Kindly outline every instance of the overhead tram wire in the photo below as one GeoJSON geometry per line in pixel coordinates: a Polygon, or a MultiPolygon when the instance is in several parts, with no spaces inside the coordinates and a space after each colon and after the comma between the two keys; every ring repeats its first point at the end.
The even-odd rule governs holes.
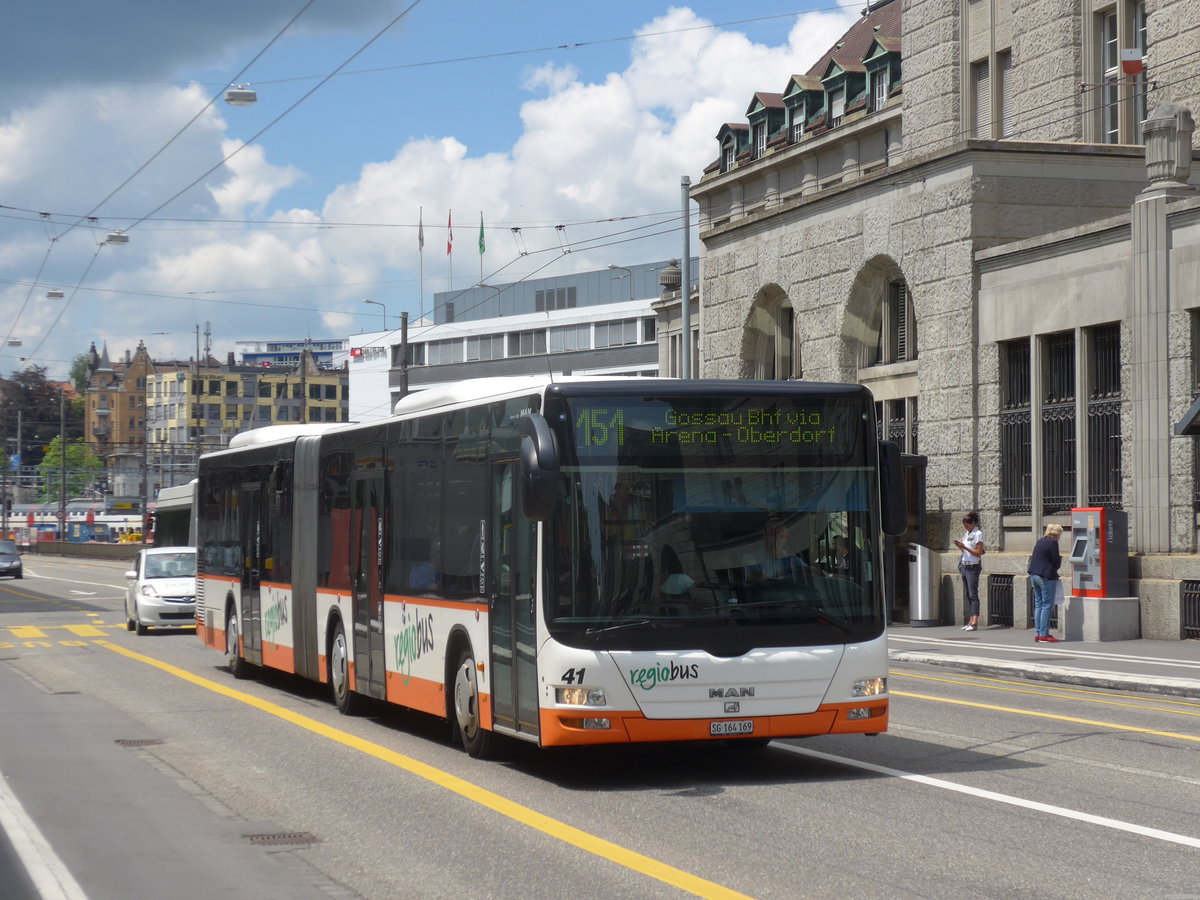
{"type": "MultiPolygon", "coordinates": [[[[97,210],[116,195],[172,145],[179,137],[220,99],[224,91],[223,87],[190,119],[156,151],[90,210],[56,237],[61,238],[86,218],[95,214],[97,210]]],[[[233,78],[231,82],[239,82],[241,78],[295,23],[317,0],[308,0],[305,4],[238,72],[233,78]]]]}
{"type": "MultiPolygon", "coordinates": [[[[147,216],[140,220],[158,223],[185,223],[201,225],[262,226],[266,228],[325,230],[339,228],[392,228],[417,229],[419,224],[395,222],[299,221],[284,221],[269,219],[238,219],[183,217],[161,217],[147,216]]],[[[510,221],[500,221],[485,226],[488,231],[510,230],[515,227],[525,230],[543,230],[556,229],[560,226],[575,227],[654,218],[677,216],[679,210],[664,210],[636,214],[605,216],[600,218],[575,220],[564,222],[560,220],[514,224],[510,221]]],[[[0,214],[0,218],[7,218],[16,221],[45,221],[48,216],[52,223],[56,218],[69,219],[81,218],[75,213],[37,211],[30,208],[0,204],[0,209],[27,214],[23,216],[0,214]]],[[[133,221],[133,217],[123,216],[103,216],[103,221],[114,223],[133,221]]]]}
{"type": "MultiPolygon", "coordinates": [[[[222,96],[220,91],[161,147],[94,206],[90,212],[79,216],[60,233],[49,237],[49,245],[28,293],[10,327],[9,333],[4,342],[6,347],[28,306],[29,300],[38,283],[53,250],[59,240],[82,223],[91,220],[97,210],[126,186],[155,160],[222,96]]],[[[249,69],[295,22],[317,0],[309,0],[283,27],[235,76],[235,81],[249,69]]],[[[37,345],[38,350],[62,317],[82,282],[81,278],[63,305],[53,323],[46,331],[37,345]]],[[[89,272],[98,255],[99,249],[88,264],[85,274],[89,272]]],[[[26,359],[35,357],[32,352],[26,359]]],[[[45,213],[40,216],[45,221],[45,213]]]]}
{"type": "MultiPolygon", "coordinates": [[[[312,95],[346,66],[372,45],[398,22],[405,18],[422,0],[412,0],[412,2],[330,73],[261,129],[218,162],[183,188],[151,210],[148,214],[136,219],[124,230],[127,232],[141,223],[199,183],[255,141],[312,95]]],[[[46,332],[37,346],[41,346],[49,336],[52,326],[46,332]]],[[[297,17],[315,1],[310,0],[297,16],[297,17]]],[[[70,305],[70,297],[63,307],[62,313],[70,305]]],[[[87,268],[89,272],[96,258],[93,258],[87,268]]],[[[72,299],[78,288],[78,284],[72,294],[72,299]]],[[[289,27],[295,16],[285,27],[289,27]]],[[[61,318],[61,312],[55,323],[61,318]]]]}
{"type": "Polygon", "coordinates": [[[413,0],[410,4],[332,71],[279,114],[222,159],[145,215],[134,220],[126,230],[127,231],[146,221],[157,212],[181,196],[210,175],[257,140],[276,124],[288,115],[333,78],[346,66],[371,46],[397,23],[407,16],[423,0],[413,0]]]}

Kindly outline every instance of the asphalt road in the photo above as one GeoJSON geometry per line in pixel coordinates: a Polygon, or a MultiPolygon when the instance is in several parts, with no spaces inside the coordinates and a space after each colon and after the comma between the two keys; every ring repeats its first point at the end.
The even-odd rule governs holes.
{"type": "Polygon", "coordinates": [[[43,897],[299,898],[554,897],[1115,897],[1200,897],[1200,702],[966,675],[911,664],[892,669],[893,725],[888,735],[777,742],[760,753],[693,745],[543,752],[517,745],[499,762],[474,761],[449,745],[440,722],[391,709],[359,718],[340,717],[319,688],[279,674],[237,682],[191,632],[136,636],[123,629],[121,564],[28,558],[24,581],[0,581],[0,770],[27,824],[2,817],[13,845],[46,842],[33,867],[43,897]]]}

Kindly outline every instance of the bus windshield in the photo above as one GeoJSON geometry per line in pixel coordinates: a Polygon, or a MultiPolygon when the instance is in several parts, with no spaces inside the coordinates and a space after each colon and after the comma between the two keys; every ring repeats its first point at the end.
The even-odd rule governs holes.
{"type": "Polygon", "coordinates": [[[570,645],[611,649],[700,648],[717,655],[736,656],[752,648],[842,643],[876,638],[883,630],[876,503],[874,420],[869,398],[855,392],[806,394],[800,388],[751,396],[566,397],[546,406],[561,449],[560,499],[549,528],[548,623],[554,637],[570,645]]]}

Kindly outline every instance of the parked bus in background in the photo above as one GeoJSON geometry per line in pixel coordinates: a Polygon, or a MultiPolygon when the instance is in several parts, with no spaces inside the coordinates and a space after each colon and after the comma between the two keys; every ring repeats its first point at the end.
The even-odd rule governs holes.
{"type": "Polygon", "coordinates": [[[546,746],[736,738],[750,745],[774,738],[833,733],[879,734],[889,723],[882,538],[905,528],[896,445],[878,441],[873,399],[865,388],[827,383],[544,377],[469,381],[408,395],[385,421],[360,425],[264,427],[235,437],[229,448],[201,457],[196,497],[199,561],[197,630],[205,644],[224,650],[236,678],[264,665],[329,684],[338,709],[351,714],[373,697],[445,718],[470,754],[486,757],[500,734],[546,746]],[[840,537],[850,548],[846,564],[827,566],[840,537]]]}
{"type": "Polygon", "coordinates": [[[153,542],[155,546],[195,546],[196,534],[193,500],[197,481],[194,479],[186,484],[163,488],[159,491],[153,513],[154,517],[153,542]]]}

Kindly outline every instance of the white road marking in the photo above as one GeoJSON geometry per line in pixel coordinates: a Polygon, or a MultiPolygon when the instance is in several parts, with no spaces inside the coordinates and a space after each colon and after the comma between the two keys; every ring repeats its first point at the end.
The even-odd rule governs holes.
{"type": "Polygon", "coordinates": [[[992,801],[1037,811],[1069,819],[1194,848],[1200,849],[1200,839],[1053,805],[947,781],[805,748],[774,742],[773,746],[795,754],[873,772],[992,801]]]}
{"type": "Polygon", "coordinates": [[[1007,653],[1017,653],[1027,656],[1032,652],[1047,656],[1047,661],[1056,654],[1074,659],[1087,659],[1107,661],[1127,661],[1174,668],[1191,668],[1200,669],[1200,661],[1166,659],[1159,657],[1140,656],[1122,653],[1108,653],[1085,650],[1068,641],[1067,646],[1039,645],[1035,648],[1029,645],[987,644],[975,645],[967,642],[937,638],[913,638],[888,635],[889,645],[899,643],[917,645],[951,647],[963,653],[967,652],[977,646],[981,650],[994,650],[1007,653]]]}
{"type": "Polygon", "coordinates": [[[0,823],[22,862],[42,900],[88,900],[85,893],[27,813],[0,772],[0,823]]]}

